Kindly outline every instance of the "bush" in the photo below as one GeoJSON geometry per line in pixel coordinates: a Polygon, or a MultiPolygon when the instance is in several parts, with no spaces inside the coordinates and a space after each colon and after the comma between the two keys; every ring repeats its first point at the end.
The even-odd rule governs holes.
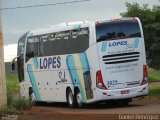
{"type": "Polygon", "coordinates": [[[160,82],[160,70],[155,70],[151,68],[148,68],[148,78],[149,82],[160,82]]]}
{"type": "Polygon", "coordinates": [[[31,99],[21,98],[17,99],[13,99],[15,98],[11,95],[8,95],[7,100],[7,108],[1,108],[0,111],[0,115],[5,114],[16,114],[21,110],[30,109],[32,107],[32,103],[31,99]]]}
{"type": "Polygon", "coordinates": [[[152,96],[160,96],[160,87],[150,87],[149,90],[149,95],[152,96]]]}
{"type": "Polygon", "coordinates": [[[20,99],[15,101],[12,105],[15,109],[16,107],[16,110],[20,110],[29,109],[32,107],[32,101],[30,99],[22,98],[20,99]]]}
{"type": "Polygon", "coordinates": [[[8,107],[6,108],[1,108],[0,111],[0,115],[8,114],[12,115],[10,114],[17,114],[18,112],[19,111],[15,109],[17,108],[12,107],[8,107]]]}

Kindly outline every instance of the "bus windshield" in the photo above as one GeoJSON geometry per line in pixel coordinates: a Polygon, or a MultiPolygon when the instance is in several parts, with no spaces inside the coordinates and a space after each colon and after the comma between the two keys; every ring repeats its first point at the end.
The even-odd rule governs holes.
{"type": "Polygon", "coordinates": [[[96,24],[96,38],[97,42],[109,40],[121,39],[130,38],[137,37],[141,37],[141,34],[139,25],[137,20],[119,20],[121,21],[117,21],[105,22],[96,24]]]}
{"type": "Polygon", "coordinates": [[[25,42],[28,32],[26,33],[19,39],[18,44],[17,56],[24,56],[24,50],[25,42]]]}

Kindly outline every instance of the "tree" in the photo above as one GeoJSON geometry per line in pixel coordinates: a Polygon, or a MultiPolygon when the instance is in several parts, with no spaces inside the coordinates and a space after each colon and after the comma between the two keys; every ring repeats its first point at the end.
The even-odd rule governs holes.
{"type": "Polygon", "coordinates": [[[142,23],[142,24],[144,35],[145,42],[146,52],[148,66],[155,69],[160,69],[160,5],[156,5],[151,8],[148,7],[148,5],[145,5],[141,6],[137,3],[135,3],[131,4],[127,2],[126,4],[127,10],[128,11],[120,14],[123,17],[139,17],[142,23]]]}

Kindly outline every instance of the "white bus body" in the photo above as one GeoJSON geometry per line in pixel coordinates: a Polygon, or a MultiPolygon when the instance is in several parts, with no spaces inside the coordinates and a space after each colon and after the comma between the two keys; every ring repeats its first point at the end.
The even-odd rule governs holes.
{"type": "Polygon", "coordinates": [[[42,29],[31,31],[27,33],[19,40],[18,47],[18,69],[20,81],[20,90],[21,96],[27,97],[32,97],[33,101],[60,102],[67,102],[71,108],[77,105],[81,106],[84,103],[88,103],[111,100],[124,100],[126,104],[130,98],[146,95],[148,94],[147,72],[144,39],[141,24],[139,18],[126,18],[128,19],[111,20],[105,21],[91,22],[85,21],[73,23],[66,23],[52,26],[42,29]]]}

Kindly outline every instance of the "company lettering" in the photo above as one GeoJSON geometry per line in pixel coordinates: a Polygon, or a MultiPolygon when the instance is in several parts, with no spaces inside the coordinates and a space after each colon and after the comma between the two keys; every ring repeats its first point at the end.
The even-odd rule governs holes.
{"type": "Polygon", "coordinates": [[[119,41],[117,42],[111,42],[109,43],[109,47],[116,46],[127,45],[127,41],[119,41]]]}
{"type": "Polygon", "coordinates": [[[56,57],[52,57],[44,58],[40,58],[40,62],[39,60],[40,64],[40,69],[47,69],[56,68],[60,68],[61,66],[61,60],[60,56],[56,57]]]}

